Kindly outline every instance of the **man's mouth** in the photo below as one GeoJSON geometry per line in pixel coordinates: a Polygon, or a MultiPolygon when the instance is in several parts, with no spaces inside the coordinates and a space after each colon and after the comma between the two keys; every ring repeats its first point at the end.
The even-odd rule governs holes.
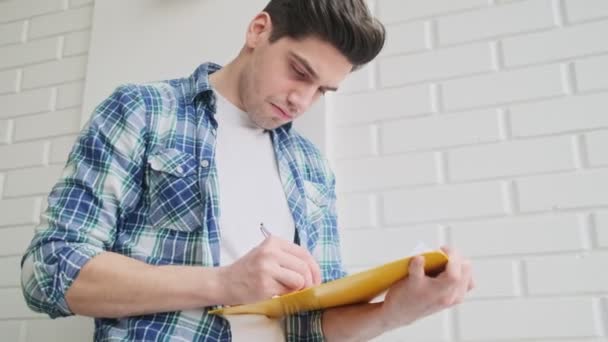
{"type": "Polygon", "coordinates": [[[292,115],[288,112],[284,110],[280,107],[272,103],[270,104],[275,108],[275,112],[279,115],[278,116],[285,120],[291,120],[293,119],[293,115],[292,115]]]}

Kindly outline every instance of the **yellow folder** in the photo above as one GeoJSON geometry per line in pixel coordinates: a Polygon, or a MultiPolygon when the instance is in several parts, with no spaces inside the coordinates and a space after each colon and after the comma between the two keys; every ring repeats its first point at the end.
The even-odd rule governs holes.
{"type": "MultiPolygon", "coordinates": [[[[272,318],[277,318],[299,312],[328,308],[351,304],[368,302],[386,290],[397,281],[405,277],[408,273],[408,267],[411,256],[393,261],[377,267],[336,280],[267,300],[254,303],[222,308],[210,311],[211,314],[229,315],[244,314],[256,314],[265,315],[272,318]]],[[[433,251],[421,254],[425,259],[425,272],[429,275],[436,275],[444,269],[448,259],[447,255],[441,251],[433,251]]]]}

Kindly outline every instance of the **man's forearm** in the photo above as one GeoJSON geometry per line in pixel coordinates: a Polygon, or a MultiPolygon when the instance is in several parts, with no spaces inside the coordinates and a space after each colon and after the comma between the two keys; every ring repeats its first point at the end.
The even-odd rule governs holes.
{"type": "Polygon", "coordinates": [[[90,260],[80,271],[78,276],[66,294],[66,299],[71,311],[77,314],[94,317],[114,318],[173,311],[193,309],[222,303],[224,294],[223,288],[220,283],[221,268],[212,268],[185,266],[153,266],[131,258],[117,254],[107,252],[99,255],[90,260]]]}
{"type": "Polygon", "coordinates": [[[382,317],[381,310],[382,303],[366,303],[328,309],[323,313],[323,330],[326,340],[330,342],[339,341],[367,341],[391,329],[382,317]]]}

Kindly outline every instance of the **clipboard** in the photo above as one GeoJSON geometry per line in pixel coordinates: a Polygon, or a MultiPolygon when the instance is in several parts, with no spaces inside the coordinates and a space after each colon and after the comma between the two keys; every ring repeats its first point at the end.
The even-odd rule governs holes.
{"type": "MultiPolygon", "coordinates": [[[[323,309],[352,304],[368,302],[385,291],[397,281],[407,276],[410,257],[405,257],[368,270],[357,273],[329,282],[274,298],[254,303],[216,309],[209,312],[211,314],[223,315],[256,314],[265,315],[271,318],[278,318],[300,312],[323,309]]],[[[448,261],[447,255],[441,251],[437,250],[421,254],[425,259],[425,274],[432,276],[437,275],[443,271],[448,261]]]]}

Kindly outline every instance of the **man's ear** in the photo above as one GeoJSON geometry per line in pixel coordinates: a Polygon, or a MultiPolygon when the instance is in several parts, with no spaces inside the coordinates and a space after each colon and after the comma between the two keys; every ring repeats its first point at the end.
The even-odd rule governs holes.
{"type": "Polygon", "coordinates": [[[272,21],[270,15],[266,12],[261,12],[255,16],[249,25],[246,36],[246,46],[249,48],[254,48],[258,46],[261,42],[268,40],[272,31],[272,21]]]}

